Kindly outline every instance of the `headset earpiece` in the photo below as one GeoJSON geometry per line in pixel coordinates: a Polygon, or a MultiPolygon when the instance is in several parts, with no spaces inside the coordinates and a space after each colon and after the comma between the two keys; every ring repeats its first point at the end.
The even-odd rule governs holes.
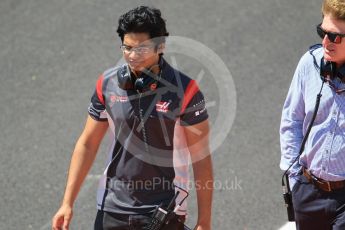
{"type": "Polygon", "coordinates": [[[333,80],[336,76],[337,72],[336,63],[328,61],[325,61],[323,57],[322,56],[320,67],[320,74],[323,79],[328,80],[333,80]]]}

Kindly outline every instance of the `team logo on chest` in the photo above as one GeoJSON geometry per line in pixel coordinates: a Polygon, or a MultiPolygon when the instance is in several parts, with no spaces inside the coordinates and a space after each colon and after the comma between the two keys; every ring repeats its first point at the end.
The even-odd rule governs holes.
{"type": "Polygon", "coordinates": [[[128,102],[128,100],[129,100],[127,96],[120,96],[116,95],[112,95],[110,96],[110,100],[112,103],[119,102],[123,102],[121,103],[128,102]]]}
{"type": "Polygon", "coordinates": [[[112,95],[109,96],[109,106],[112,107],[113,107],[115,103],[125,103],[129,101],[129,100],[128,96],[120,96],[112,94],[112,95]]]}
{"type": "Polygon", "coordinates": [[[167,113],[169,111],[168,108],[170,104],[170,102],[158,101],[156,104],[156,111],[158,112],[167,113]]]}

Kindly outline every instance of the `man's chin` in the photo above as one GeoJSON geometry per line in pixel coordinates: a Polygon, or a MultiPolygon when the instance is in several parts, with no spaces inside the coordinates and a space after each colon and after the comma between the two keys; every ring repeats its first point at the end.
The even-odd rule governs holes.
{"type": "Polygon", "coordinates": [[[332,62],[334,62],[340,65],[345,63],[345,59],[338,58],[333,56],[327,55],[325,53],[324,58],[324,60],[332,62]]]}
{"type": "Polygon", "coordinates": [[[325,61],[329,61],[334,62],[335,61],[333,56],[329,55],[326,53],[324,55],[324,59],[325,61]]]}
{"type": "Polygon", "coordinates": [[[145,68],[143,66],[135,65],[133,65],[129,64],[130,69],[133,71],[138,72],[143,72],[141,71],[145,68]]]}

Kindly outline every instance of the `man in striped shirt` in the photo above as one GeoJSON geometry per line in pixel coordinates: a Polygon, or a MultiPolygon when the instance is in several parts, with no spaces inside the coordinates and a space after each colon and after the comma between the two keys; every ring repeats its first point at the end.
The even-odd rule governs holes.
{"type": "Polygon", "coordinates": [[[345,0],[324,0],[322,6],[323,20],[317,27],[317,33],[322,39],[322,45],[312,46],[301,59],[296,70],[283,108],[280,131],[281,151],[282,152],[280,166],[282,170],[286,170],[293,164],[289,171],[290,184],[292,188],[292,199],[294,208],[297,230],[308,230],[345,229],[345,89],[345,0]],[[305,144],[304,150],[298,160],[298,154],[301,147],[302,140],[306,133],[314,112],[316,95],[321,91],[322,95],[318,112],[309,135],[305,144]]]}

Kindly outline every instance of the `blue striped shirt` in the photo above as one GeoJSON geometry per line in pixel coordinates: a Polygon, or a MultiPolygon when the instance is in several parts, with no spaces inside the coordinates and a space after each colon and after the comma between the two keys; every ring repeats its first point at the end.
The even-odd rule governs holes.
{"type": "MultiPolygon", "coordinates": [[[[318,112],[303,152],[300,158],[289,171],[291,187],[295,182],[295,177],[300,171],[302,166],[306,167],[316,176],[325,180],[332,181],[345,180],[345,93],[338,95],[334,91],[326,82],[322,91],[322,95],[318,112]]],[[[297,67],[283,107],[280,130],[281,156],[280,168],[285,171],[297,156],[304,136],[313,114],[317,95],[321,88],[322,82],[319,70],[314,64],[314,57],[319,66],[323,55],[323,51],[322,47],[318,47],[311,53],[308,51],[301,59],[297,67]]],[[[341,83],[340,79],[334,79],[333,82],[337,88],[345,88],[345,84],[341,83]]]]}

